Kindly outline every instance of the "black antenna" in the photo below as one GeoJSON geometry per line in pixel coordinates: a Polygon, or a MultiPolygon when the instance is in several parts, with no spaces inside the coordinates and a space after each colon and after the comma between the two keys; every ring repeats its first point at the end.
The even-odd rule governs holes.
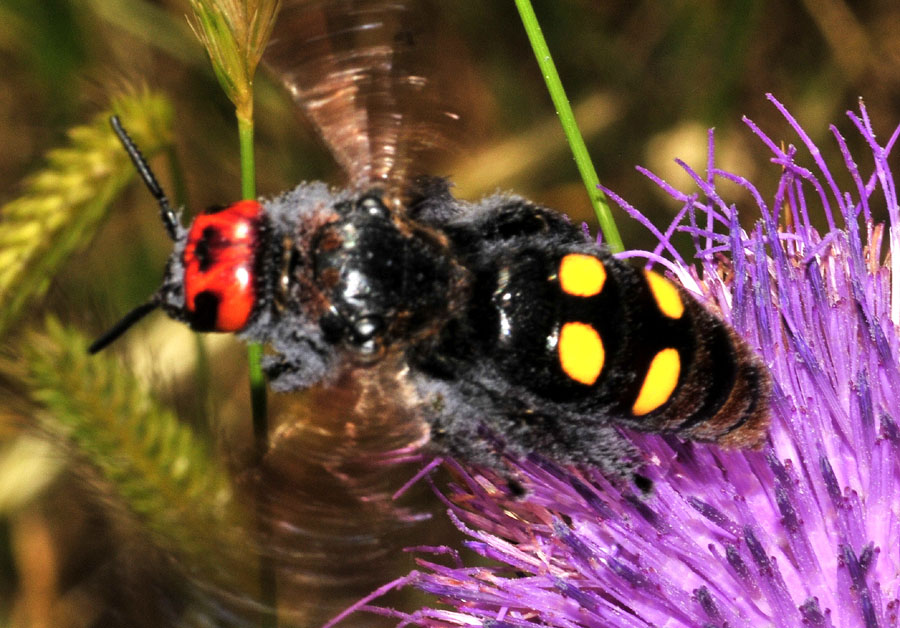
{"type": "Polygon", "coordinates": [[[112,327],[104,333],[88,347],[89,354],[95,354],[104,349],[124,333],[129,328],[159,306],[158,300],[153,300],[137,307],[130,312],[112,327]]]}
{"type": "Polygon", "coordinates": [[[177,238],[178,221],[166,195],[156,179],[149,165],[139,149],[123,127],[118,116],[114,115],[110,117],[110,124],[129,156],[139,174],[152,195],[159,204],[161,217],[168,234],[173,241],[177,238]]]}

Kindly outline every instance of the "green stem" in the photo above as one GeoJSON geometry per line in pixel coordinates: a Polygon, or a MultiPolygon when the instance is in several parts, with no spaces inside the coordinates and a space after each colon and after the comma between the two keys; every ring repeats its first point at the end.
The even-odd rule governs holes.
{"type": "MultiPolygon", "coordinates": [[[[248,346],[248,356],[253,424],[257,455],[260,459],[268,451],[268,431],[266,385],[265,378],[261,367],[262,347],[259,343],[253,343],[248,346]]],[[[238,124],[240,151],[242,199],[254,199],[256,195],[254,151],[253,143],[254,129],[252,118],[246,120],[238,115],[238,124]]]]}
{"type": "MultiPolygon", "coordinates": [[[[250,343],[248,347],[248,358],[252,414],[257,460],[261,462],[269,447],[267,409],[267,393],[265,377],[261,365],[263,346],[258,343],[250,343]]],[[[245,118],[238,114],[238,126],[240,151],[242,199],[256,199],[254,147],[253,143],[254,131],[252,116],[245,118]]],[[[272,609],[271,614],[265,613],[260,619],[260,628],[277,628],[277,583],[273,564],[265,555],[261,555],[259,567],[260,598],[266,608],[272,609]]],[[[257,530],[261,542],[272,534],[271,523],[266,514],[268,497],[263,490],[258,490],[256,496],[257,515],[256,520],[257,530]]]]}
{"type": "Polygon", "coordinates": [[[256,199],[255,165],[254,148],[254,126],[252,118],[244,119],[238,115],[238,125],[240,152],[241,170],[241,184],[242,198],[246,200],[256,199]]]}
{"type": "Polygon", "coordinates": [[[516,5],[561,123],[599,223],[605,241],[611,252],[620,252],[625,249],[608,205],[605,195],[599,188],[599,179],[594,168],[582,136],[575,120],[572,110],[533,9],[530,0],[516,0],[516,5]]]}
{"type": "Polygon", "coordinates": [[[268,450],[267,392],[265,378],[261,365],[261,360],[263,353],[263,346],[258,343],[250,343],[248,347],[249,374],[251,395],[251,405],[253,420],[254,434],[258,456],[262,458],[268,450]]]}

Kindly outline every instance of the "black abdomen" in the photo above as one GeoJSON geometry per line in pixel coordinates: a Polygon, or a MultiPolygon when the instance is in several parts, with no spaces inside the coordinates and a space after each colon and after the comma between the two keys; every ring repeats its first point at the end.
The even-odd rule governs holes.
{"type": "Polygon", "coordinates": [[[764,438],[769,390],[768,375],[746,343],[684,290],[657,272],[638,269],[618,260],[602,248],[587,242],[578,230],[546,210],[528,205],[509,205],[487,213],[459,233],[450,229],[475,280],[464,323],[445,337],[444,346],[465,347],[469,353],[457,355],[457,375],[465,369],[464,363],[486,363],[492,371],[539,403],[536,413],[591,417],[599,423],[617,422],[642,431],[671,432],[695,440],[715,441],[728,446],[756,446],[764,438]],[[477,228],[479,237],[469,235],[477,228]]]}

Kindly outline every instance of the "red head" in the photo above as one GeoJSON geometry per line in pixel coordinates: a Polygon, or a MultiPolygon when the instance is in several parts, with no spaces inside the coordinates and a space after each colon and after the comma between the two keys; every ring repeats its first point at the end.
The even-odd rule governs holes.
{"type": "MultiPolygon", "coordinates": [[[[235,203],[223,209],[210,210],[196,217],[187,232],[180,263],[174,258],[163,286],[148,302],[133,310],[89,347],[90,353],[96,353],[112,342],[146,314],[161,305],[174,317],[188,322],[193,329],[200,331],[234,332],[243,329],[249,321],[256,301],[255,261],[262,209],[257,201],[247,200],[235,203]],[[184,267],[179,277],[176,269],[184,267]]],[[[144,158],[122,127],[117,117],[112,116],[111,124],[148,188],[159,203],[163,222],[168,234],[176,244],[184,237],[184,231],[144,158]]]]}
{"type": "Polygon", "coordinates": [[[197,216],[190,227],[183,255],[184,271],[183,282],[186,317],[192,328],[199,331],[233,332],[241,330],[248,323],[255,301],[255,263],[259,220],[262,210],[259,202],[248,200],[238,202],[220,210],[212,210],[197,216]]]}

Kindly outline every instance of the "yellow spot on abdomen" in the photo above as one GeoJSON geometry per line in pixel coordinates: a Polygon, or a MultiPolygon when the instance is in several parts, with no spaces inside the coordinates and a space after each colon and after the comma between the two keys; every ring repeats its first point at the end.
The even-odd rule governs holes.
{"type": "Polygon", "coordinates": [[[677,350],[673,348],[666,348],[656,354],[650,364],[637,398],[632,408],[632,413],[636,416],[641,416],[658,408],[668,400],[676,387],[680,372],[680,358],[677,350]]]}
{"type": "Polygon", "coordinates": [[[574,322],[563,324],[559,337],[558,354],[562,370],[572,379],[586,385],[592,385],[597,379],[602,370],[605,359],[605,353],[602,341],[597,331],[589,324],[574,322]]]}
{"type": "Polygon", "coordinates": [[[645,272],[650,290],[661,312],[666,316],[670,318],[677,319],[681,317],[684,311],[684,305],[680,294],[677,288],[667,279],[657,273],[649,270],[645,272]]]}
{"type": "Polygon", "coordinates": [[[606,270],[601,261],[594,256],[583,254],[568,254],[562,258],[559,268],[559,279],[561,288],[564,292],[573,296],[584,297],[591,297],[600,293],[606,280],[606,270]]]}

